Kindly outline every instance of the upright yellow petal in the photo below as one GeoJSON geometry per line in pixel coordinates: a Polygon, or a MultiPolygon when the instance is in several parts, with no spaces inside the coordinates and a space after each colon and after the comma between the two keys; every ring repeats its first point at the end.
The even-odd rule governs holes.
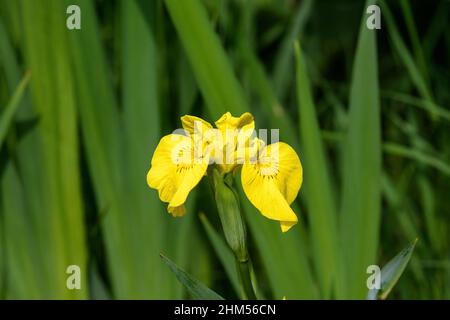
{"type": "Polygon", "coordinates": [[[232,116],[230,112],[227,112],[218,120],[215,123],[216,127],[220,130],[235,129],[254,129],[254,120],[253,116],[249,113],[247,112],[243,114],[239,117],[236,117],[232,116]]]}
{"type": "Polygon", "coordinates": [[[221,140],[219,144],[222,149],[222,153],[215,152],[215,161],[222,172],[230,172],[237,166],[237,150],[244,148],[250,138],[254,132],[254,117],[248,112],[243,114],[239,117],[232,116],[231,113],[227,112],[219,119],[214,123],[220,132],[221,136],[221,140]]]}
{"type": "Polygon", "coordinates": [[[201,155],[199,157],[194,151],[194,143],[192,138],[176,134],[171,134],[162,138],[155,151],[151,163],[151,167],[147,175],[147,182],[150,187],[158,190],[160,199],[164,202],[169,202],[168,210],[172,215],[177,216],[183,215],[185,211],[183,205],[189,193],[198,183],[205,174],[207,169],[209,157],[201,155]]]}
{"type": "Polygon", "coordinates": [[[266,146],[261,151],[256,163],[244,163],[241,174],[241,179],[244,191],[251,203],[265,216],[270,219],[280,221],[282,231],[286,233],[298,220],[296,215],[290,207],[297,195],[302,183],[302,167],[299,159],[296,153],[289,145],[280,142],[266,146]]]}
{"type": "Polygon", "coordinates": [[[185,115],[181,117],[181,120],[183,128],[191,134],[197,133],[202,132],[200,133],[205,133],[207,130],[212,129],[212,125],[206,121],[198,117],[189,115],[185,115]]]}

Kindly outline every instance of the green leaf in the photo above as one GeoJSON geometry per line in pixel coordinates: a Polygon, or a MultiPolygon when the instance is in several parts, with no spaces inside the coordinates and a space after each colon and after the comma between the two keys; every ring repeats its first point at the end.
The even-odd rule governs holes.
{"type": "Polygon", "coordinates": [[[200,1],[196,0],[187,1],[169,0],[164,1],[182,42],[198,84],[209,107],[210,114],[214,119],[218,119],[222,114],[228,111],[236,115],[248,110],[246,101],[242,90],[234,74],[230,64],[217,36],[214,32],[211,24],[208,20],[207,13],[200,1]]]}
{"type": "Polygon", "coordinates": [[[22,97],[27,84],[30,78],[30,74],[28,71],[25,75],[19,84],[10,100],[4,110],[1,116],[0,121],[0,148],[3,144],[3,142],[8,130],[11,123],[14,117],[14,115],[20,103],[19,103],[22,97]]]}
{"type": "Polygon", "coordinates": [[[417,149],[415,149],[395,143],[391,142],[385,142],[383,145],[383,149],[386,153],[411,159],[440,171],[444,175],[450,176],[450,165],[445,161],[434,156],[421,151],[417,149]]]}
{"type": "Polygon", "coordinates": [[[302,164],[307,175],[304,185],[306,201],[308,208],[308,216],[311,224],[312,250],[319,280],[325,298],[330,296],[332,285],[338,272],[337,239],[337,221],[335,200],[328,168],[329,168],[324,148],[316,112],[316,108],[313,99],[308,75],[299,44],[296,41],[295,45],[297,89],[301,143],[303,150],[302,164]]]}
{"type": "MultiPolygon", "coordinates": [[[[44,277],[36,277],[34,271],[38,274],[44,271],[35,255],[39,250],[39,243],[30,239],[34,236],[27,224],[26,212],[32,214],[31,210],[27,211],[27,204],[32,203],[37,204],[37,199],[41,199],[42,195],[38,193],[42,188],[40,184],[41,171],[35,170],[40,151],[37,144],[38,130],[34,129],[27,135],[20,139],[16,147],[16,155],[19,161],[23,175],[19,178],[18,173],[12,162],[7,163],[1,178],[1,192],[2,202],[1,218],[3,243],[2,252],[5,269],[2,274],[6,273],[4,288],[6,292],[1,294],[9,298],[15,298],[24,297],[37,299],[42,296],[45,291],[40,285],[40,280],[44,277]],[[27,198],[26,192],[30,192],[27,198]],[[23,166],[28,164],[28,168],[23,166]],[[22,185],[20,179],[24,184],[22,185]]],[[[13,47],[1,20],[0,22],[0,57],[10,95],[14,94],[13,90],[20,81],[22,74],[15,56],[13,47]]],[[[25,94],[16,113],[16,120],[23,120],[32,113],[29,95],[25,94]]]]}
{"type": "MultiPolygon", "coordinates": [[[[86,252],[84,228],[84,202],[82,201],[78,129],[78,119],[76,109],[75,83],[72,74],[67,28],[61,28],[65,23],[65,16],[57,13],[64,12],[63,2],[55,0],[43,0],[39,5],[34,2],[22,1],[16,9],[20,10],[22,34],[20,44],[24,67],[33,71],[33,76],[30,82],[30,105],[23,103],[24,108],[17,109],[16,119],[25,119],[25,113],[39,116],[39,121],[32,133],[18,141],[16,149],[17,169],[20,174],[24,195],[23,202],[27,216],[27,227],[33,240],[33,246],[14,248],[31,255],[36,251],[36,258],[32,266],[36,271],[40,297],[49,299],[76,298],[81,299],[87,297],[87,287],[85,277],[82,278],[81,290],[67,291],[65,270],[69,264],[76,264],[84,271],[87,257],[86,252]]],[[[13,83],[14,68],[8,67],[8,83],[13,83]]]]}
{"type": "Polygon", "coordinates": [[[297,11],[288,32],[285,35],[275,58],[273,77],[273,83],[278,99],[284,99],[289,88],[289,81],[293,80],[292,78],[292,69],[294,60],[292,54],[292,43],[301,35],[305,25],[311,13],[313,5],[313,1],[307,0],[297,4],[297,11]]]}
{"type": "Polygon", "coordinates": [[[162,254],[159,255],[163,261],[171,270],[175,275],[180,282],[186,287],[188,291],[192,296],[194,298],[200,300],[224,300],[224,298],[219,295],[212,290],[207,287],[181,269],[174,263],[169,259],[162,254]]]}
{"type": "Polygon", "coordinates": [[[381,270],[381,289],[370,289],[367,296],[367,300],[386,299],[389,294],[403,273],[411,257],[417,242],[417,238],[415,241],[405,248],[385,265],[381,270]]]}
{"type": "MultiPolygon", "coordinates": [[[[429,101],[432,108],[430,113],[435,119],[436,113],[434,99],[428,84],[419,68],[413,58],[402,38],[395,22],[395,20],[388,6],[385,1],[381,1],[383,16],[386,22],[388,32],[393,48],[399,56],[410,77],[412,82],[423,99],[429,101]]],[[[420,57],[419,62],[420,64],[420,57]]]]}
{"type": "MultiPolygon", "coordinates": [[[[343,253],[346,270],[346,289],[345,298],[364,299],[366,291],[365,282],[367,266],[373,264],[376,258],[379,235],[381,196],[381,157],[382,153],[381,142],[381,133],[377,59],[376,30],[369,30],[366,26],[366,17],[363,13],[354,63],[349,102],[348,129],[342,148],[343,154],[343,182],[341,216],[341,234],[342,246],[346,249],[343,253]]],[[[368,1],[365,7],[375,2],[368,1]]]]}

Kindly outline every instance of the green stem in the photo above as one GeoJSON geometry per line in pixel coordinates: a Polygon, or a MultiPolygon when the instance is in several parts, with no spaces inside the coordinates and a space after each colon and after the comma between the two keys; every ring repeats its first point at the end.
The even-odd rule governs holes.
{"type": "Polygon", "coordinates": [[[246,225],[241,213],[238,196],[233,187],[233,178],[231,174],[222,175],[217,169],[214,168],[208,172],[211,179],[211,186],[213,190],[219,215],[227,243],[232,251],[233,251],[243,292],[246,299],[256,300],[256,296],[253,287],[251,279],[249,257],[247,247],[246,225]]]}
{"type": "Polygon", "coordinates": [[[255,300],[257,299],[254,290],[251,279],[250,266],[249,261],[248,259],[244,261],[240,261],[236,258],[237,264],[238,272],[243,291],[245,295],[245,298],[251,300],[255,300]]]}

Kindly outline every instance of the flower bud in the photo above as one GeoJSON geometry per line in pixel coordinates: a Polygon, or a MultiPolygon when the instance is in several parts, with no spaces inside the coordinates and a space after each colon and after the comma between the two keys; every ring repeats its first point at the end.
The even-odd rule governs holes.
{"type": "Polygon", "coordinates": [[[223,230],[228,244],[237,258],[238,261],[243,262],[247,261],[248,257],[246,241],[246,229],[240,209],[238,198],[236,193],[232,186],[232,178],[230,175],[222,176],[217,169],[213,169],[213,177],[215,198],[223,230]]]}

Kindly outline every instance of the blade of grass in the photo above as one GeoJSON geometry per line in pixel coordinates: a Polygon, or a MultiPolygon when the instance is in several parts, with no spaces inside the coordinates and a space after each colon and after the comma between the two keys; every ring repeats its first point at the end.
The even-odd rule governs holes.
{"type": "MultiPolygon", "coordinates": [[[[383,153],[387,154],[402,157],[413,160],[425,165],[433,168],[445,175],[449,175],[450,171],[450,166],[446,161],[421,151],[407,146],[392,142],[387,141],[382,144],[383,153]]],[[[344,134],[338,132],[322,131],[323,138],[327,141],[333,142],[337,142],[341,143],[344,138],[344,134]]]]}
{"type": "MultiPolygon", "coordinates": [[[[26,73],[24,77],[21,81],[11,97],[0,118],[0,150],[1,148],[5,137],[13,119],[16,111],[19,106],[25,89],[28,83],[30,77],[30,73],[26,73]]],[[[0,210],[0,228],[1,232],[0,237],[0,297],[5,297],[6,293],[6,236],[5,238],[6,231],[4,212],[6,208],[11,208],[18,204],[16,203],[9,206],[5,205],[4,210],[0,210]]],[[[9,184],[17,183],[13,176],[9,184]]],[[[16,215],[20,215],[17,212],[16,215]]]]}
{"type": "Polygon", "coordinates": [[[437,158],[429,155],[419,150],[410,148],[402,145],[390,142],[384,142],[383,147],[384,151],[390,154],[400,156],[417,161],[418,162],[434,168],[442,173],[446,175],[450,175],[450,167],[447,162],[437,158]]]}
{"type": "Polygon", "coordinates": [[[152,150],[156,148],[161,131],[160,127],[159,106],[157,98],[157,60],[156,51],[152,29],[152,22],[146,23],[146,13],[152,9],[149,2],[130,0],[120,1],[122,17],[122,41],[123,107],[123,118],[127,174],[123,177],[127,192],[125,197],[121,200],[128,204],[129,210],[127,216],[129,228],[131,259],[136,262],[135,273],[136,296],[143,298],[154,298],[169,297],[170,282],[174,282],[165,268],[161,265],[158,255],[161,249],[166,231],[165,219],[168,219],[158,198],[156,193],[150,191],[146,185],[145,173],[148,169],[152,150]]]}
{"type": "Polygon", "coordinates": [[[78,110],[80,115],[83,140],[91,179],[93,184],[99,212],[106,211],[107,213],[102,221],[102,226],[108,264],[107,264],[111,278],[113,294],[116,298],[133,298],[133,293],[138,294],[136,275],[130,250],[130,224],[123,213],[126,212],[124,197],[127,193],[122,193],[119,187],[125,187],[120,173],[124,166],[123,139],[120,135],[121,129],[118,110],[108,72],[107,66],[100,39],[97,20],[92,2],[87,0],[68,1],[65,5],[74,4],[83,8],[83,32],[70,32],[71,48],[75,77],[77,85],[78,110]]]}
{"type": "Polygon", "coordinates": [[[44,176],[40,182],[42,201],[42,206],[33,213],[39,227],[39,240],[46,253],[42,258],[45,270],[48,274],[47,298],[83,298],[87,296],[86,278],[82,278],[81,290],[67,290],[65,271],[68,265],[75,264],[85,270],[86,258],[84,239],[83,208],[80,183],[77,127],[77,118],[75,108],[74,85],[71,75],[66,29],[59,26],[64,26],[65,18],[57,12],[64,12],[63,4],[56,0],[45,0],[44,4],[25,1],[20,3],[23,25],[23,50],[26,66],[39,77],[31,79],[30,86],[33,100],[33,107],[40,116],[38,128],[41,141],[42,162],[39,167],[44,176]]]}
{"type": "Polygon", "coordinates": [[[302,32],[309,16],[314,2],[310,0],[306,0],[298,4],[298,7],[291,26],[289,30],[284,37],[275,58],[273,77],[273,83],[277,97],[282,100],[286,97],[286,92],[289,88],[289,81],[292,81],[292,67],[294,63],[294,58],[292,52],[292,44],[299,36],[302,32]]]}
{"type": "Polygon", "coordinates": [[[268,122],[271,128],[280,128],[280,140],[284,140],[288,143],[297,148],[299,144],[294,125],[285,110],[276,97],[275,93],[271,86],[269,79],[263,66],[246,42],[245,42],[243,50],[244,61],[243,62],[248,69],[251,82],[256,94],[260,97],[262,106],[268,118],[268,122]]]}
{"type": "Polygon", "coordinates": [[[424,218],[427,237],[430,243],[432,248],[438,252],[445,246],[440,241],[446,238],[442,237],[441,230],[439,226],[439,221],[436,214],[436,196],[432,185],[428,179],[425,175],[420,175],[418,181],[418,186],[420,191],[421,207],[421,211],[423,212],[424,218]]]}
{"type": "Polygon", "coordinates": [[[423,77],[425,82],[429,85],[429,74],[424,54],[418,33],[415,22],[411,6],[409,0],[401,0],[400,3],[403,15],[405,19],[408,32],[413,48],[414,55],[415,61],[423,77]]]}
{"type": "Polygon", "coordinates": [[[201,283],[197,280],[193,278],[161,253],[160,256],[164,263],[170,268],[177,278],[188,290],[194,299],[203,300],[223,300],[225,299],[201,283]]]}
{"type": "Polygon", "coordinates": [[[448,10],[448,3],[443,1],[438,4],[435,9],[432,18],[429,20],[431,21],[422,40],[423,46],[424,52],[425,50],[426,59],[430,59],[435,49],[439,39],[442,34],[446,32],[447,28],[448,21],[448,17],[450,13],[450,10],[448,10]]]}
{"type": "Polygon", "coordinates": [[[1,148],[6,135],[13,119],[16,111],[20,105],[20,101],[30,78],[30,73],[26,73],[24,77],[19,84],[17,88],[7,105],[4,109],[0,117],[0,148],[1,148]]]}
{"type": "MultiPolygon", "coordinates": [[[[434,106],[434,101],[433,96],[427,83],[418,68],[408,49],[402,39],[399,32],[394,19],[390,10],[385,1],[381,1],[380,3],[382,7],[383,16],[386,22],[387,27],[393,48],[396,51],[404,65],[414,85],[422,98],[431,102],[431,106],[434,106]]],[[[435,119],[435,112],[434,110],[430,113],[435,119]]]]}
{"type": "MultiPolygon", "coordinates": [[[[345,250],[344,255],[347,272],[346,277],[346,297],[364,299],[366,292],[366,270],[367,266],[375,263],[378,244],[380,219],[380,198],[381,156],[380,111],[378,85],[376,31],[370,30],[366,27],[365,15],[363,13],[353,68],[353,72],[350,91],[349,126],[343,146],[343,187],[341,205],[341,232],[342,246],[345,250]]],[[[365,7],[374,2],[368,1],[365,7]]]]}
{"type": "MultiPolygon", "coordinates": [[[[32,225],[37,226],[32,210],[41,208],[41,180],[43,176],[41,171],[35,169],[40,163],[39,137],[37,130],[33,130],[16,144],[15,148],[17,160],[21,169],[22,188],[19,182],[17,170],[10,165],[6,166],[2,181],[2,199],[9,199],[10,205],[3,200],[3,214],[6,267],[5,273],[7,274],[5,286],[7,298],[33,297],[38,298],[44,296],[46,290],[41,285],[47,282],[47,274],[40,259],[34,255],[39,255],[42,249],[42,244],[38,237],[38,228],[29,228],[24,221],[32,222],[32,225]],[[31,240],[34,236],[34,241],[25,241],[29,235],[31,240]],[[40,274],[40,276],[34,276],[33,271],[40,274]],[[28,266],[33,266],[31,273],[28,266]],[[12,191],[11,195],[5,192],[12,191]],[[35,161],[30,161],[31,157],[35,161]]],[[[7,84],[11,95],[19,82],[22,75],[7,33],[0,19],[0,57],[7,84]]],[[[16,113],[16,119],[25,119],[33,114],[30,102],[29,95],[25,93],[16,113]]],[[[9,132],[14,133],[12,128],[9,132]]]]}
{"type": "Polygon", "coordinates": [[[341,283],[338,272],[339,266],[337,252],[337,221],[335,200],[326,157],[316,113],[308,75],[299,44],[296,41],[295,45],[297,89],[299,114],[300,134],[303,150],[302,164],[307,175],[304,186],[309,219],[311,226],[311,231],[313,250],[313,255],[316,266],[316,272],[321,285],[321,291],[324,298],[329,298],[334,284],[341,283]]]}
{"type": "Polygon", "coordinates": [[[4,236],[3,250],[1,254],[4,255],[5,261],[5,281],[4,286],[6,297],[13,299],[38,299],[46,296],[46,290],[38,280],[42,270],[40,267],[38,252],[29,249],[33,249],[33,230],[27,222],[27,218],[24,193],[17,171],[10,162],[6,167],[1,180],[2,202],[1,200],[2,226],[5,232],[4,236]]]}
{"type": "MultiPolygon", "coordinates": [[[[254,19],[255,14],[254,7],[252,2],[246,2],[241,4],[241,9],[243,13],[240,24],[241,31],[239,32],[238,41],[238,51],[242,60],[239,64],[242,64],[247,72],[250,89],[253,89],[256,97],[259,97],[260,101],[261,107],[265,112],[260,114],[266,116],[265,122],[273,129],[277,128],[284,129],[279,132],[280,138],[298,149],[298,139],[294,125],[286,111],[277,98],[269,78],[263,65],[258,57],[252,41],[248,40],[254,38],[254,32],[252,26],[255,24],[254,19]]],[[[252,103],[253,108],[259,107],[252,103]]],[[[262,121],[259,120],[260,126],[262,121]]]]}
{"type": "Polygon", "coordinates": [[[142,174],[148,170],[151,153],[155,149],[162,134],[161,125],[161,106],[158,98],[159,80],[164,78],[158,71],[158,66],[161,60],[161,54],[156,47],[155,34],[158,25],[154,15],[157,11],[158,3],[142,0],[122,0],[124,32],[123,54],[124,94],[124,125],[127,144],[127,165],[129,169],[126,175],[129,185],[128,190],[132,190],[136,205],[134,210],[137,216],[131,231],[134,236],[134,248],[139,248],[134,259],[140,263],[144,256],[147,263],[140,268],[142,276],[136,277],[136,281],[146,275],[151,277],[148,283],[141,281],[142,290],[147,297],[158,298],[183,298],[184,288],[160,262],[158,256],[159,252],[163,249],[176,259],[179,265],[184,268],[189,264],[189,252],[192,244],[189,240],[191,229],[196,192],[191,192],[186,207],[190,214],[183,219],[171,219],[166,210],[158,198],[157,193],[149,189],[142,174]],[[140,243],[148,243],[150,248],[143,248],[140,243]],[[132,40],[127,35],[131,33],[135,35],[132,40]],[[136,230],[141,234],[138,238],[136,230]]]}
{"type": "Polygon", "coordinates": [[[423,99],[412,96],[407,94],[397,92],[385,91],[382,92],[382,96],[404,104],[413,106],[428,111],[429,114],[434,114],[438,117],[450,122],[450,112],[444,108],[428,100],[423,99]]]}
{"type": "Polygon", "coordinates": [[[228,111],[236,115],[244,110],[248,110],[244,95],[240,86],[234,75],[231,67],[217,37],[214,33],[208,20],[207,13],[198,0],[188,1],[166,0],[165,3],[174,24],[180,37],[196,78],[205,100],[208,105],[210,114],[213,119],[217,119],[223,114],[228,111]]]}

